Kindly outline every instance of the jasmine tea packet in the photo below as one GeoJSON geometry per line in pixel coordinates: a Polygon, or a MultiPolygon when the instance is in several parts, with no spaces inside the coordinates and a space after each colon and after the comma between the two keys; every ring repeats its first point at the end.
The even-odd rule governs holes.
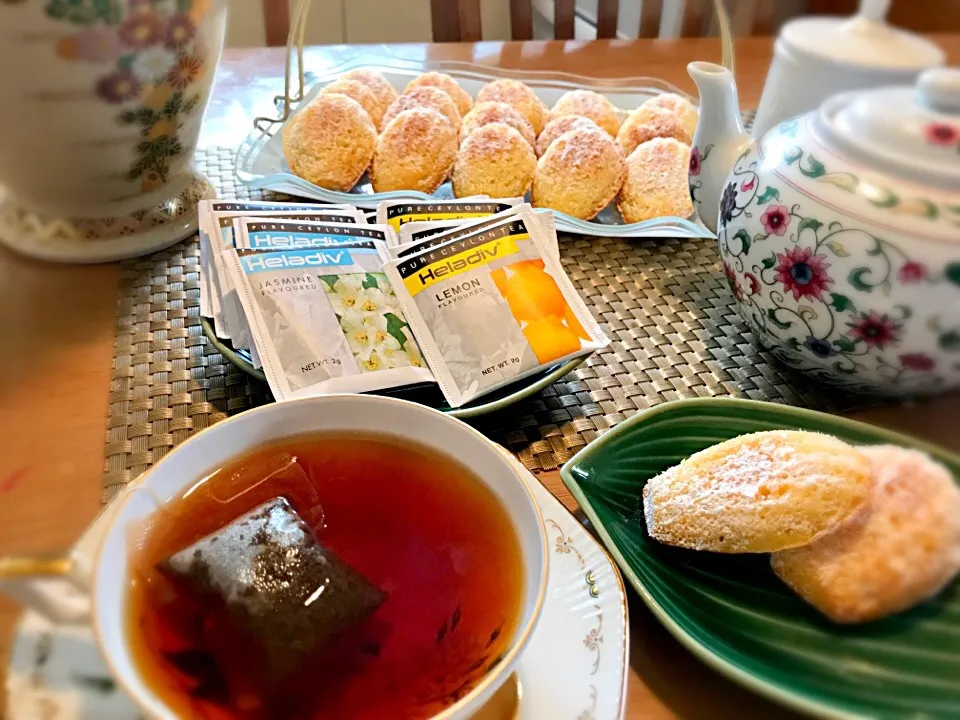
{"type": "MultiPolygon", "coordinates": [[[[265,201],[240,202],[217,200],[201,200],[198,204],[198,227],[201,273],[201,315],[213,319],[213,285],[210,266],[212,253],[210,237],[215,233],[215,223],[212,214],[217,212],[270,211],[296,210],[309,211],[318,208],[328,208],[332,206],[319,206],[315,203],[292,203],[265,201]]],[[[345,206],[334,206],[339,210],[345,206]]]]}
{"type": "MultiPolygon", "coordinates": [[[[351,223],[318,221],[312,216],[279,218],[245,216],[233,219],[233,234],[235,247],[256,250],[291,249],[345,245],[358,240],[371,240],[381,254],[395,234],[388,226],[351,223]]],[[[226,276],[222,285],[224,314],[232,335],[232,341],[235,347],[249,348],[255,367],[261,367],[260,360],[241,302],[230,277],[226,276]]]]}
{"type": "Polygon", "coordinates": [[[388,261],[384,268],[429,365],[447,401],[453,408],[556,364],[589,354],[609,343],[551,250],[553,243],[538,217],[526,206],[495,223],[409,256],[388,261]]]}
{"type": "Polygon", "coordinates": [[[523,203],[523,198],[492,199],[488,198],[469,198],[456,200],[408,201],[389,200],[380,202],[377,209],[377,224],[389,224],[396,232],[404,223],[416,221],[459,220],[486,217],[523,203]]]}
{"type": "Polygon", "coordinates": [[[396,296],[382,269],[384,257],[375,240],[355,240],[341,245],[276,250],[230,249],[224,253],[227,267],[252,330],[252,335],[268,381],[276,400],[339,392],[365,392],[433,380],[396,296]]]}
{"type": "Polygon", "coordinates": [[[351,223],[364,222],[363,217],[353,206],[344,205],[324,206],[315,204],[263,203],[227,203],[213,202],[205,213],[201,213],[201,271],[203,272],[203,248],[206,243],[208,255],[206,277],[210,279],[206,284],[209,295],[207,317],[213,318],[215,331],[219,337],[232,340],[232,333],[228,321],[223,314],[221,299],[223,295],[223,278],[225,273],[221,258],[222,249],[233,246],[233,219],[247,214],[264,217],[284,217],[293,216],[351,223]]]}

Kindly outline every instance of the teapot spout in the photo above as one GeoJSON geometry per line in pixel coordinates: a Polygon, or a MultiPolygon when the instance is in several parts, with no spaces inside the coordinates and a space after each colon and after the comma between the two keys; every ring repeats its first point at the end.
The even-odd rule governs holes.
{"type": "Polygon", "coordinates": [[[700,114],[691,152],[689,183],[692,200],[701,220],[712,232],[716,232],[720,200],[724,182],[736,160],[752,140],[744,128],[738,104],[737,89],[732,73],[725,67],[706,62],[693,62],[688,65],[688,72],[697,86],[700,97],[700,114]]]}

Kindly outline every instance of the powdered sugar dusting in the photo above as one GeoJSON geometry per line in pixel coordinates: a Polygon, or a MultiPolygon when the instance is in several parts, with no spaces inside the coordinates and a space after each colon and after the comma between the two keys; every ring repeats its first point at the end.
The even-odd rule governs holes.
{"type": "Polygon", "coordinates": [[[803,432],[775,431],[742,436],[695,454],[676,467],[648,482],[652,521],[647,526],[653,536],[666,543],[719,552],[767,552],[805,544],[852,516],[863,504],[873,480],[861,454],[832,437],[803,432]]]}

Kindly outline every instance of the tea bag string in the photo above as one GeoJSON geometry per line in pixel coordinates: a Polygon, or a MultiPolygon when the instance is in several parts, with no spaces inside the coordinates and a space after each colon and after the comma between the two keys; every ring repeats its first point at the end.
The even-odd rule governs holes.
{"type": "Polygon", "coordinates": [[[245,494],[254,490],[265,483],[268,482],[279,474],[284,472],[293,466],[298,464],[296,456],[291,456],[287,463],[282,466],[275,469],[249,486],[226,499],[221,499],[211,492],[210,497],[215,501],[221,504],[229,504],[245,494]]]}

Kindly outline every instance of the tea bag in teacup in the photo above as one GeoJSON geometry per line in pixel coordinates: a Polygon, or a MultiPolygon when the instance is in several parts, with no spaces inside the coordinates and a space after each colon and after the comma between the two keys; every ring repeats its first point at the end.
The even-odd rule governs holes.
{"type": "Polygon", "coordinates": [[[238,631],[254,639],[264,652],[267,667],[279,674],[296,667],[298,662],[320,649],[335,635],[356,626],[374,612],[386,598],[385,593],[323,546],[286,499],[277,496],[180,551],[158,565],[159,570],[201,597],[210,597],[222,602],[238,631]]]}

